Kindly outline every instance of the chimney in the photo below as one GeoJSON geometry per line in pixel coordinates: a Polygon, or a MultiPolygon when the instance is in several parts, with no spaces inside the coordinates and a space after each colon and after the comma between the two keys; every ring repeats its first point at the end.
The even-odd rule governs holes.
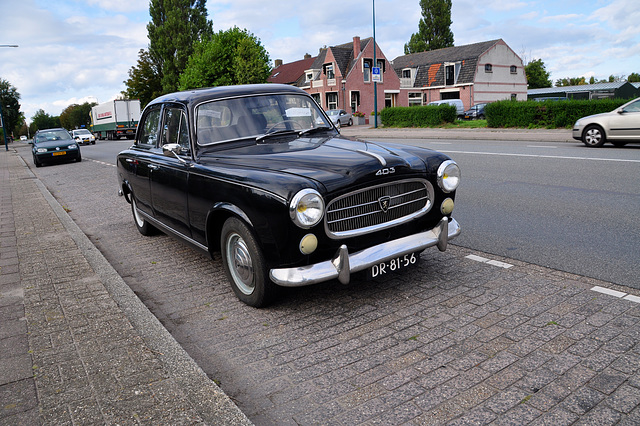
{"type": "Polygon", "coordinates": [[[283,60],[281,59],[275,59],[274,63],[275,67],[276,68],[282,65],[283,65],[283,60]]]}
{"type": "Polygon", "coordinates": [[[306,59],[310,59],[311,57],[312,56],[308,53],[307,52],[304,56],[305,61],[306,59]]]}
{"type": "Polygon", "coordinates": [[[353,50],[354,58],[357,58],[361,52],[361,41],[359,36],[354,36],[353,39],[353,50]]]}

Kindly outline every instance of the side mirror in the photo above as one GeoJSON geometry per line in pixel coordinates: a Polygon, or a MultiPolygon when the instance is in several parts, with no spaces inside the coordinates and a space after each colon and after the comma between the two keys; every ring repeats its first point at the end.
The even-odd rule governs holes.
{"type": "Polygon", "coordinates": [[[162,146],[163,155],[169,157],[174,157],[184,164],[188,163],[182,158],[179,156],[183,153],[183,149],[181,145],[173,143],[174,144],[166,144],[162,146]]]}

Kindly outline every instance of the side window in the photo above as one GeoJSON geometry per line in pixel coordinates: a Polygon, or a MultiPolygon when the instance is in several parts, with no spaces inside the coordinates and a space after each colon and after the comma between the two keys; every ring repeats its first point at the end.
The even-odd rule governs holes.
{"type": "Polygon", "coordinates": [[[180,144],[183,150],[189,150],[190,148],[188,132],[188,127],[186,119],[186,115],[181,108],[165,107],[163,111],[164,111],[163,123],[162,144],[180,144]]]}
{"type": "Polygon", "coordinates": [[[141,135],[138,141],[138,144],[157,146],[157,142],[158,134],[160,123],[160,107],[149,111],[144,118],[144,122],[142,124],[142,130],[141,135]]]}

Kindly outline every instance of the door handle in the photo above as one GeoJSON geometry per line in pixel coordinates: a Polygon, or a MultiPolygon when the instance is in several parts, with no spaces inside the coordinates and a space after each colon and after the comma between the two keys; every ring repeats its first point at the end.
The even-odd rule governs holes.
{"type": "Polygon", "coordinates": [[[149,169],[154,170],[158,170],[159,168],[159,166],[153,164],[149,164],[148,167],[149,169]]]}

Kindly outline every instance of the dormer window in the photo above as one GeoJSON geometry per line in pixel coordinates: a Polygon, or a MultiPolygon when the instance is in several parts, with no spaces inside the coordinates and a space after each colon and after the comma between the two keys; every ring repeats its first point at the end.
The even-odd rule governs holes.
{"type": "Polygon", "coordinates": [[[324,67],[324,72],[327,77],[327,79],[335,79],[335,75],[333,63],[329,63],[331,64],[325,64],[324,67]]]}

